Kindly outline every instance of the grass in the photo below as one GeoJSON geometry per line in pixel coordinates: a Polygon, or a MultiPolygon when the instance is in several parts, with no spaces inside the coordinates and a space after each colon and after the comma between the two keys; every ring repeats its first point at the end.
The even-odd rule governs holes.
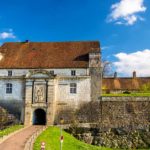
{"type": "Polygon", "coordinates": [[[0,130],[0,138],[13,132],[22,128],[23,128],[23,125],[15,125],[13,126],[12,126],[2,130],[0,130]]]}
{"type": "MultiPolygon", "coordinates": [[[[40,148],[40,146],[41,142],[45,142],[46,150],[59,150],[60,148],[60,129],[56,127],[50,127],[46,129],[36,140],[34,144],[34,150],[39,150],[40,148]]],[[[112,150],[108,148],[99,147],[87,144],[78,140],[71,135],[69,134],[64,131],[63,132],[64,140],[62,149],[65,150],[112,150]]]]}
{"type": "Polygon", "coordinates": [[[118,93],[114,94],[116,93],[113,93],[109,94],[102,94],[103,97],[150,97],[150,93],[134,93],[128,94],[118,93]]]}

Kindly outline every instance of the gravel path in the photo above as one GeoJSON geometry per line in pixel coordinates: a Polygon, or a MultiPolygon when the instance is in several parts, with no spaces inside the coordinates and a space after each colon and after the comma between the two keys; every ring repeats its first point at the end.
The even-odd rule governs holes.
{"type": "Polygon", "coordinates": [[[43,127],[44,126],[31,126],[11,136],[6,140],[2,143],[0,145],[0,150],[24,150],[24,148],[25,144],[30,137],[37,131],[43,127]]]}

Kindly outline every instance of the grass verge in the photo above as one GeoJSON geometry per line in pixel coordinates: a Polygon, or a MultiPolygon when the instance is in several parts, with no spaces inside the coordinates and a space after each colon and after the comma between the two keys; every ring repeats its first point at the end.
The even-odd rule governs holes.
{"type": "MultiPolygon", "coordinates": [[[[45,142],[46,148],[46,150],[59,150],[60,148],[60,129],[57,127],[50,127],[48,128],[40,135],[39,136],[36,140],[34,144],[34,149],[32,150],[39,150],[40,148],[40,146],[41,142],[45,142]]],[[[87,144],[78,140],[71,135],[67,133],[64,130],[63,132],[64,140],[62,149],[65,150],[112,150],[108,148],[99,147],[87,144]]]]}
{"type": "Polygon", "coordinates": [[[23,125],[15,125],[10,127],[9,127],[3,130],[0,130],[0,138],[11,133],[20,129],[23,128],[23,125]]]}
{"type": "Polygon", "coordinates": [[[150,97],[150,93],[138,93],[124,94],[120,94],[122,93],[117,94],[113,93],[115,94],[102,94],[103,97],[150,97]]]}

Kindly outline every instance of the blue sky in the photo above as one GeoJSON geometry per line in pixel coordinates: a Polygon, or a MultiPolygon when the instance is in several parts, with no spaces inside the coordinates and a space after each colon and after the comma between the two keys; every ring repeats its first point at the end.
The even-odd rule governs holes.
{"type": "Polygon", "coordinates": [[[101,43],[103,58],[113,62],[114,68],[120,75],[129,76],[131,75],[132,71],[136,70],[140,76],[150,76],[150,26],[150,9],[149,11],[150,1],[148,0],[41,0],[28,0],[24,1],[20,0],[6,0],[0,2],[0,42],[1,44],[8,41],[23,41],[27,39],[31,41],[76,41],[99,40],[101,43]]]}

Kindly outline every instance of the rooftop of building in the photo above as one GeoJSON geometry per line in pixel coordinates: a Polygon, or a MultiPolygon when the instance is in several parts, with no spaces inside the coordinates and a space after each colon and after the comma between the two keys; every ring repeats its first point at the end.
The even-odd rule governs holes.
{"type": "Polygon", "coordinates": [[[100,44],[98,41],[94,41],[74,42],[34,42],[27,41],[23,42],[12,42],[4,43],[0,48],[0,69],[22,69],[29,68],[27,69],[42,68],[87,68],[88,66],[89,56],[88,54],[92,52],[100,52],[100,44]]]}
{"type": "Polygon", "coordinates": [[[138,77],[137,78],[136,73],[134,70],[133,75],[132,77],[117,77],[115,72],[114,77],[104,77],[102,82],[103,86],[103,89],[116,90],[138,90],[145,84],[150,83],[150,77],[138,77]]]}

